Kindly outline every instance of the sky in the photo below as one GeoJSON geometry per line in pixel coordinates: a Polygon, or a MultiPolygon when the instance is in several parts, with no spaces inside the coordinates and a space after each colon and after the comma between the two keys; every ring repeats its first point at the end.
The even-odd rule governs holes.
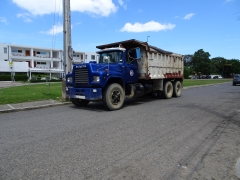
{"type": "MultiPolygon", "coordinates": [[[[133,39],[145,42],[148,41],[149,44],[165,50],[184,55],[193,54],[200,49],[210,53],[210,58],[221,57],[228,59],[240,59],[240,0],[70,0],[71,8],[71,24],[72,46],[75,51],[89,52],[93,52],[97,51],[96,46],[106,44],[133,39]]],[[[14,44],[28,46],[58,49],[63,49],[63,31],[62,0],[1,0],[0,13],[0,43],[14,44]]]]}

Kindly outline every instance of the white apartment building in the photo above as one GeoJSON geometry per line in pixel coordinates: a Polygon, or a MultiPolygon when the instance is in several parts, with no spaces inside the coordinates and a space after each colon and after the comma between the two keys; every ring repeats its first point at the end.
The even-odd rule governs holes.
{"type": "MultiPolygon", "coordinates": [[[[0,72],[9,72],[13,73],[18,72],[26,72],[30,80],[33,73],[45,73],[49,74],[51,80],[53,73],[58,77],[64,77],[64,72],[63,51],[60,49],[53,49],[36,47],[26,46],[11,44],[0,44],[0,72]]],[[[96,61],[97,57],[97,53],[74,51],[73,57],[72,64],[87,63],[91,61],[96,61]]]]}

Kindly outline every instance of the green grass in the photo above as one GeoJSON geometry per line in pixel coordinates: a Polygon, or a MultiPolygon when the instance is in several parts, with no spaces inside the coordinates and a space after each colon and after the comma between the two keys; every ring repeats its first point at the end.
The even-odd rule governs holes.
{"type": "MultiPolygon", "coordinates": [[[[51,99],[53,100],[62,101],[62,83],[50,83],[50,87],[48,82],[43,84],[35,84],[5,88],[0,89],[0,105],[27,102],[43,100],[47,100],[51,99]]],[[[227,82],[231,82],[233,80],[231,79],[220,79],[200,80],[195,80],[187,79],[183,81],[183,85],[184,87],[191,86],[203,85],[219,83],[227,82]]]]}
{"type": "Polygon", "coordinates": [[[49,83],[44,83],[46,84],[37,84],[31,85],[17,86],[8,88],[4,88],[0,89],[0,105],[5,104],[18,103],[35,101],[52,99],[53,100],[61,101],[62,99],[62,83],[54,83],[49,85],[49,83]]]}
{"type": "Polygon", "coordinates": [[[231,79],[185,79],[183,82],[183,87],[193,86],[204,85],[214,84],[227,82],[231,82],[233,80],[231,79]]]}

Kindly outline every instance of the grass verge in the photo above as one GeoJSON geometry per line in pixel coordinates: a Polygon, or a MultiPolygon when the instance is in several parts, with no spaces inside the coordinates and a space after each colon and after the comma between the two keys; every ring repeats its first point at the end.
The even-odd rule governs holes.
{"type": "Polygon", "coordinates": [[[183,81],[183,87],[194,86],[204,85],[215,84],[227,82],[231,82],[233,80],[231,79],[187,79],[183,81]]]}
{"type": "MultiPolygon", "coordinates": [[[[7,104],[13,104],[18,103],[35,101],[46,100],[50,99],[60,101],[62,100],[62,83],[46,83],[42,84],[35,84],[5,88],[0,89],[0,105],[7,104]]],[[[183,81],[183,85],[184,87],[201,85],[216,84],[217,83],[230,82],[233,80],[229,79],[223,79],[197,80],[187,79],[183,81]]]]}
{"type": "Polygon", "coordinates": [[[46,100],[50,99],[60,101],[62,100],[62,83],[56,83],[50,84],[52,83],[47,83],[45,84],[37,84],[18,86],[0,89],[0,105],[5,104],[9,104],[27,102],[35,101],[46,100]]]}

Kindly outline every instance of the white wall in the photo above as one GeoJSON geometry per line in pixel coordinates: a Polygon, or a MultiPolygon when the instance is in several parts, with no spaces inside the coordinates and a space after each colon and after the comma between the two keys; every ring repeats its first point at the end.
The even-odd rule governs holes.
{"type": "Polygon", "coordinates": [[[0,62],[5,61],[3,60],[8,60],[8,52],[5,54],[4,52],[4,48],[7,48],[7,52],[8,50],[8,45],[6,44],[0,44],[0,62]]]}
{"type": "Polygon", "coordinates": [[[10,61],[4,61],[0,62],[0,72],[12,72],[10,71],[17,72],[28,72],[29,70],[28,63],[26,62],[13,62],[13,64],[12,68],[10,67],[9,62],[10,61]]]}
{"type": "Polygon", "coordinates": [[[93,52],[85,52],[85,57],[87,56],[87,58],[85,58],[85,59],[85,63],[89,63],[91,61],[97,61],[97,53],[93,52]],[[91,55],[94,55],[95,57],[95,59],[91,59],[91,55]]]}

